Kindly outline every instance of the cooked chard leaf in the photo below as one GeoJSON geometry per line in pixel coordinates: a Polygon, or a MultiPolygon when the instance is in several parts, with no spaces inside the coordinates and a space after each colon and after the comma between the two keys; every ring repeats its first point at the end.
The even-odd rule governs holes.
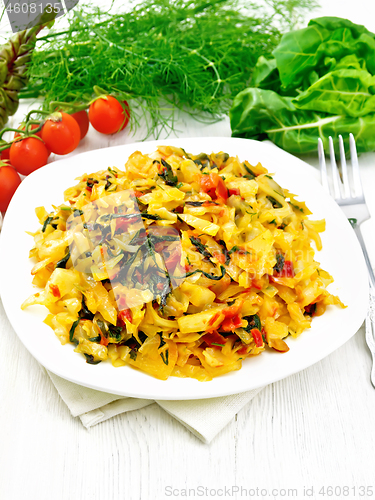
{"type": "Polygon", "coordinates": [[[100,343],[101,339],[101,335],[99,334],[99,335],[95,337],[91,337],[87,339],[92,342],[100,343]]]}
{"type": "Polygon", "coordinates": [[[86,183],[87,187],[92,188],[93,188],[94,184],[98,184],[99,182],[100,181],[90,178],[89,178],[86,183]]]}
{"type": "Polygon", "coordinates": [[[109,325],[108,332],[108,336],[115,339],[115,340],[120,341],[122,337],[122,333],[123,329],[122,327],[117,327],[113,325],[109,325]]]}
{"type": "Polygon", "coordinates": [[[67,254],[61,259],[61,260],[57,262],[56,267],[57,268],[66,268],[66,265],[70,257],[70,252],[68,248],[67,254]]]}
{"type": "Polygon", "coordinates": [[[295,209],[303,213],[304,213],[303,207],[302,209],[300,206],[299,206],[290,201],[288,203],[295,209]]]}
{"type": "Polygon", "coordinates": [[[284,267],[285,259],[284,255],[280,252],[279,251],[276,255],[276,259],[277,263],[276,264],[273,268],[277,273],[281,273],[284,267]]]}
{"type": "Polygon", "coordinates": [[[79,315],[81,319],[93,320],[94,316],[94,314],[88,309],[86,304],[84,295],[82,295],[82,301],[81,310],[79,311],[79,315]]]}
{"type": "Polygon", "coordinates": [[[159,333],[160,339],[160,341],[159,348],[163,347],[166,343],[163,338],[161,333],[159,333]]]}
{"type": "Polygon", "coordinates": [[[248,174],[246,177],[250,179],[254,179],[256,176],[256,175],[244,162],[243,165],[248,174]]]}
{"type": "Polygon", "coordinates": [[[206,202],[201,201],[186,201],[185,204],[191,206],[196,207],[200,207],[206,202]]]}
{"type": "Polygon", "coordinates": [[[225,264],[227,265],[230,261],[230,253],[229,255],[228,250],[226,244],[224,240],[219,240],[219,244],[223,247],[223,251],[225,258],[225,264]]]}
{"type": "Polygon", "coordinates": [[[47,227],[51,222],[53,220],[53,216],[48,216],[44,222],[42,229],[42,232],[45,232],[47,227]]]}
{"type": "Polygon", "coordinates": [[[274,198],[270,196],[265,197],[272,203],[273,208],[282,208],[282,204],[274,198]]]}
{"type": "Polygon", "coordinates": [[[94,356],[89,354],[84,353],[84,354],[86,358],[86,363],[94,365],[100,364],[101,360],[95,360],[94,356]]]}
{"type": "Polygon", "coordinates": [[[178,178],[173,173],[172,167],[163,159],[161,159],[161,162],[164,168],[162,169],[161,173],[158,174],[164,181],[167,185],[175,187],[176,186],[178,182],[178,178]]]}
{"type": "Polygon", "coordinates": [[[243,250],[243,249],[236,245],[235,245],[228,251],[228,255],[229,257],[232,253],[240,251],[243,255],[250,255],[251,253],[251,252],[243,250]]]}
{"type": "Polygon", "coordinates": [[[260,319],[258,315],[257,314],[253,315],[249,315],[242,318],[248,321],[248,325],[244,328],[247,332],[251,332],[252,329],[258,329],[260,332],[262,329],[262,327],[260,319]]]}
{"type": "Polygon", "coordinates": [[[69,338],[70,342],[73,342],[75,330],[79,323],[81,319],[82,318],[78,318],[72,325],[69,334],[69,338]]]}
{"type": "Polygon", "coordinates": [[[200,242],[202,241],[198,238],[193,236],[191,236],[190,239],[191,242],[200,254],[207,258],[212,258],[212,257],[211,253],[207,250],[205,245],[200,242]]]}
{"type": "Polygon", "coordinates": [[[143,331],[139,331],[138,334],[138,336],[142,344],[143,344],[148,337],[143,331]]]}
{"type": "MultiPolygon", "coordinates": [[[[161,217],[157,215],[145,213],[146,212],[134,212],[136,213],[124,214],[106,214],[101,216],[100,219],[100,223],[105,223],[109,222],[114,219],[126,219],[124,220],[139,219],[144,218],[154,220],[161,220],[161,217]]],[[[100,224],[99,227],[101,227],[100,224]]]]}
{"type": "Polygon", "coordinates": [[[165,352],[161,352],[160,355],[165,365],[168,365],[169,363],[169,350],[168,348],[165,352]]]}
{"type": "Polygon", "coordinates": [[[142,218],[152,220],[161,220],[163,219],[159,216],[155,214],[150,214],[142,212],[141,213],[142,218]]]}
{"type": "Polygon", "coordinates": [[[107,326],[105,322],[99,319],[97,319],[97,325],[100,331],[103,336],[107,337],[107,326]]]}
{"type": "Polygon", "coordinates": [[[203,275],[209,279],[217,281],[221,280],[224,276],[226,272],[225,266],[220,266],[221,274],[222,275],[218,276],[207,273],[204,271],[199,269],[186,273],[186,275],[184,276],[188,277],[197,273],[197,272],[201,272],[203,275]]]}

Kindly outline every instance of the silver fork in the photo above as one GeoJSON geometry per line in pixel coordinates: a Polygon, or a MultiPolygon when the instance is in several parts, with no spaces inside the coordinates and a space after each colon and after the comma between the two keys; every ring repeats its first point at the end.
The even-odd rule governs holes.
{"type": "Polygon", "coordinates": [[[375,389],[375,278],[369,257],[360,228],[361,224],[370,218],[370,214],[365,199],[361,181],[358,159],[354,137],[350,133],[349,138],[351,165],[354,193],[352,192],[348,174],[348,167],[346,161],[344,145],[341,134],[339,138],[340,159],[342,171],[342,181],[340,178],[339,171],[336,163],[335,154],[332,137],[329,137],[330,158],[332,175],[332,189],[330,188],[322,140],[318,138],[318,151],[322,184],[326,191],[333,196],[335,200],[344,212],[352,226],[356,234],[362,249],[364,255],[368,270],[370,289],[369,304],[368,313],[366,319],[366,342],[371,353],[373,361],[370,378],[375,389]]]}

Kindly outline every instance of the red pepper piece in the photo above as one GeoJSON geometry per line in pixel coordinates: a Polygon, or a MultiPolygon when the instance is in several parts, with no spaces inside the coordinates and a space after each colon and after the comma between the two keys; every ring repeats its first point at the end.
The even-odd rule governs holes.
{"type": "Polygon", "coordinates": [[[126,318],[131,324],[132,320],[132,315],[130,309],[125,309],[121,311],[120,311],[118,315],[118,319],[121,324],[122,322],[122,324],[124,327],[126,323],[125,322],[126,318]]]}
{"type": "Polygon", "coordinates": [[[109,341],[101,332],[101,337],[100,344],[104,346],[107,346],[109,342],[109,341]]]}
{"type": "Polygon", "coordinates": [[[256,328],[251,330],[251,333],[254,339],[255,343],[257,347],[261,347],[263,345],[263,341],[261,332],[257,329],[256,328]]]}
{"type": "Polygon", "coordinates": [[[231,317],[237,314],[241,308],[244,300],[242,299],[243,300],[239,300],[237,304],[234,304],[225,308],[221,311],[227,318],[230,317],[231,317]]]}
{"type": "Polygon", "coordinates": [[[131,225],[131,221],[124,218],[118,218],[116,221],[116,231],[119,230],[121,230],[125,232],[128,231],[129,226],[131,225]]]}
{"type": "Polygon", "coordinates": [[[216,312],[218,313],[215,313],[213,317],[210,319],[207,325],[209,327],[213,325],[219,317],[221,313],[220,312],[216,312]]]}
{"type": "Polygon", "coordinates": [[[181,259],[181,251],[180,247],[177,247],[173,253],[165,260],[165,263],[167,267],[167,269],[174,269],[181,259]]]}
{"type": "Polygon", "coordinates": [[[238,314],[234,315],[235,316],[225,318],[222,323],[220,328],[224,331],[233,331],[237,328],[241,327],[242,321],[239,315],[238,314]]]}
{"type": "Polygon", "coordinates": [[[54,297],[60,298],[61,296],[60,290],[59,289],[57,285],[51,284],[49,286],[52,293],[54,297]]]}
{"type": "Polygon", "coordinates": [[[248,346],[245,345],[241,347],[237,352],[237,354],[242,355],[247,354],[248,350],[248,346]]]}
{"type": "Polygon", "coordinates": [[[201,189],[209,195],[213,199],[217,199],[217,201],[225,203],[228,197],[228,191],[226,187],[222,178],[216,173],[212,173],[208,175],[201,175],[200,181],[201,189]]]}
{"type": "Polygon", "coordinates": [[[218,344],[223,344],[223,346],[226,342],[226,338],[221,335],[215,330],[211,332],[204,335],[202,338],[210,347],[213,343],[218,344]]]}
{"type": "Polygon", "coordinates": [[[214,257],[222,264],[224,264],[226,260],[225,255],[223,253],[219,252],[213,252],[213,257],[214,257]]]}

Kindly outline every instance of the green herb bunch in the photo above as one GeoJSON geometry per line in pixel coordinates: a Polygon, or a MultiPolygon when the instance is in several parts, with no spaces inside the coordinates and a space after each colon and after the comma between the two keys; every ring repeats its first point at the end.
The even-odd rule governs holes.
{"type": "Polygon", "coordinates": [[[213,119],[227,113],[235,95],[248,86],[256,61],[260,55],[269,55],[281,38],[280,29],[291,21],[290,10],[296,13],[293,18],[297,19],[305,10],[316,3],[312,0],[263,0],[263,5],[248,3],[241,7],[237,0],[173,0],[146,0],[128,12],[115,12],[113,8],[108,12],[86,5],[79,6],[69,15],[69,27],[61,32],[55,31],[39,39],[38,49],[34,53],[28,72],[29,82],[21,97],[44,97],[44,110],[54,108],[56,101],[73,103],[90,101],[94,85],[127,101],[131,109],[132,126],[137,125],[137,115],[147,113],[149,133],[162,128],[173,129],[173,118],[176,109],[183,109],[203,119],[213,119]],[[289,5],[289,9],[281,9],[281,5],[289,5]]]}

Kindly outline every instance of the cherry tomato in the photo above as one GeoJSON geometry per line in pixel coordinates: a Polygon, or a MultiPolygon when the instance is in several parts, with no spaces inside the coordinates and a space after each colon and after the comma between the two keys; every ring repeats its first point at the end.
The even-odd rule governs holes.
{"type": "Polygon", "coordinates": [[[11,199],[14,193],[18,187],[21,182],[21,180],[18,174],[13,167],[9,165],[0,166],[0,211],[4,213],[7,209],[11,199]]]}
{"type": "Polygon", "coordinates": [[[86,135],[88,131],[89,127],[89,120],[88,115],[86,110],[82,110],[71,115],[77,122],[79,126],[81,135],[80,136],[81,141],[86,135]]]}
{"type": "Polygon", "coordinates": [[[27,175],[46,164],[49,156],[48,151],[44,143],[38,139],[30,137],[18,140],[12,143],[10,150],[10,161],[12,165],[17,171],[23,175],[27,175]]]}
{"type": "Polygon", "coordinates": [[[9,157],[10,151],[10,147],[2,151],[0,155],[0,158],[3,162],[4,160],[8,160],[10,159],[9,157]]]}
{"type": "MultiPolygon", "coordinates": [[[[34,130],[40,126],[37,124],[32,124],[29,128],[29,130],[33,131],[34,130]]],[[[33,135],[35,135],[41,138],[42,138],[42,131],[40,130],[33,135]]],[[[25,130],[25,125],[21,123],[19,127],[17,127],[21,130],[25,130]]],[[[17,132],[15,132],[14,137],[15,138],[20,136],[22,135],[24,135],[17,132]]],[[[48,148],[47,148],[49,156],[50,156],[51,152],[48,148]]]]}
{"type": "Polygon", "coordinates": [[[127,101],[124,101],[125,107],[127,108],[126,112],[118,100],[111,96],[105,96],[94,101],[89,108],[89,120],[93,127],[99,132],[105,134],[114,134],[124,129],[129,121],[129,113],[127,101]]]}
{"type": "Polygon", "coordinates": [[[64,112],[59,112],[52,115],[46,121],[42,129],[42,138],[45,143],[47,148],[56,154],[63,155],[70,153],[78,146],[81,136],[80,128],[76,120],[70,115],[64,112]]]}

